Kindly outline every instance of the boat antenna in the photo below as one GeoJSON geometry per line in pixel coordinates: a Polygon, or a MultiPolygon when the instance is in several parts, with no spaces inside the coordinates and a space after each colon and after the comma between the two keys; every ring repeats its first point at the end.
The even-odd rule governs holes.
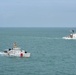
{"type": "Polygon", "coordinates": [[[71,31],[74,33],[74,30],[71,31]]]}

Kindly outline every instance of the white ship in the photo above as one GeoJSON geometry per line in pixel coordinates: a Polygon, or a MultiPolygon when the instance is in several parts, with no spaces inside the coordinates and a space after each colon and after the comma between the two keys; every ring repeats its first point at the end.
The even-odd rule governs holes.
{"type": "Polygon", "coordinates": [[[3,52],[0,52],[0,55],[13,57],[30,57],[30,53],[25,52],[27,51],[21,50],[21,48],[17,47],[16,42],[15,42],[12,49],[7,49],[3,52]]]}
{"type": "Polygon", "coordinates": [[[76,32],[75,34],[73,29],[72,32],[69,36],[63,37],[63,39],[76,39],[76,32]]]}

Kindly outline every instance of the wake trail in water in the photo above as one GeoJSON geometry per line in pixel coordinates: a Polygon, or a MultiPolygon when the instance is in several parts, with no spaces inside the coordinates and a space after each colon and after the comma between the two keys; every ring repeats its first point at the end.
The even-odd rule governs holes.
{"type": "Polygon", "coordinates": [[[51,37],[30,37],[28,38],[39,39],[61,39],[63,38],[53,37],[55,38],[51,37]]]}
{"type": "Polygon", "coordinates": [[[3,56],[6,54],[4,52],[0,52],[0,55],[3,56]]]}

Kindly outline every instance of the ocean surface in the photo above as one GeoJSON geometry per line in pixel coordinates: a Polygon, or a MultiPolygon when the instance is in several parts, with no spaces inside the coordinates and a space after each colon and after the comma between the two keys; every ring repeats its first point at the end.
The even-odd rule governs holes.
{"type": "Polygon", "coordinates": [[[70,34],[70,30],[73,29],[76,31],[76,28],[0,28],[0,51],[4,51],[5,49],[12,48],[12,44],[15,42],[17,42],[18,46],[22,48],[24,50],[31,53],[31,57],[29,58],[23,58],[13,57],[9,57],[1,56],[0,54],[0,75],[76,75],[76,40],[66,40],[61,38],[70,34]]]}

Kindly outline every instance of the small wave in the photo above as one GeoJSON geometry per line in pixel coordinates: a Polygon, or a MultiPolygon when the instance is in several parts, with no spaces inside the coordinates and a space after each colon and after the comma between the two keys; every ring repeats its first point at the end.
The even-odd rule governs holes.
{"type": "Polygon", "coordinates": [[[59,71],[61,72],[57,71],[56,74],[57,75],[76,75],[76,74],[65,72],[63,72],[59,71]]]}

